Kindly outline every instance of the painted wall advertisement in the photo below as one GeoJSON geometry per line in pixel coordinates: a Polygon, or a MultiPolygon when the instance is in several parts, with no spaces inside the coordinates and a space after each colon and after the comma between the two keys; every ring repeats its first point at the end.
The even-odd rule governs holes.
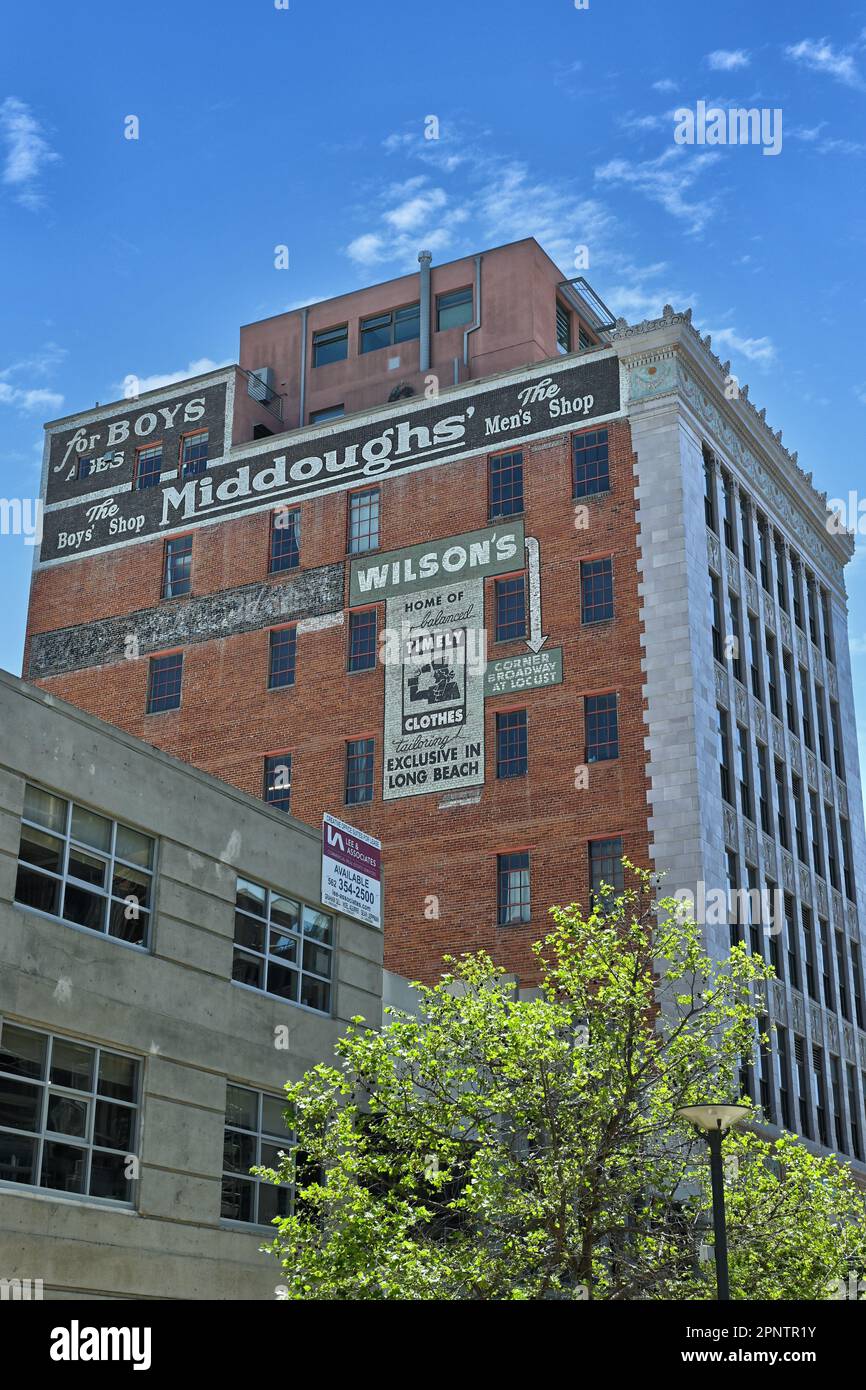
{"type": "Polygon", "coordinates": [[[381,841],[325,812],[323,820],[321,899],[323,904],[346,916],[352,917],[381,929],[381,841]]]}

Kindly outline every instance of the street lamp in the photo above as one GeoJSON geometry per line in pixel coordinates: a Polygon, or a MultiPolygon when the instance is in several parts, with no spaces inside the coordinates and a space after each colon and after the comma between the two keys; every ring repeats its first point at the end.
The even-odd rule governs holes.
{"type": "Polygon", "coordinates": [[[681,1107],[676,1112],[677,1116],[689,1121],[702,1132],[709,1146],[714,1230],[714,1246],[717,1286],[717,1300],[726,1301],[730,1299],[729,1286],[722,1158],[722,1139],[724,1131],[748,1114],[748,1107],[739,1105],[717,1104],[706,1104],[681,1107]]]}

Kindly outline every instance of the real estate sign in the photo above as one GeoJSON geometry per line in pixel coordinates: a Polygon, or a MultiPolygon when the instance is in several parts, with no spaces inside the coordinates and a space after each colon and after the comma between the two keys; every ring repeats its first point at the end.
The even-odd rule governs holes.
{"type": "Polygon", "coordinates": [[[323,904],[340,913],[381,929],[381,841],[325,812],[323,819],[321,898],[323,904]]]}

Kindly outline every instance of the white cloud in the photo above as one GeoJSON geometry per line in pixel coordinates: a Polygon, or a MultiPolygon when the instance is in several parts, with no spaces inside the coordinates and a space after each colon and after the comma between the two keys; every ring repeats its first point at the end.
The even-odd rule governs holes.
{"type": "Polygon", "coordinates": [[[846,85],[858,88],[863,86],[863,80],[852,54],[836,51],[825,38],[815,41],[806,38],[797,44],[786,47],[785,52],[786,56],[811,70],[823,73],[846,85]]]}
{"type": "Polygon", "coordinates": [[[28,105],[13,96],[8,96],[0,105],[0,137],[5,147],[5,160],[2,173],[2,183],[12,190],[15,201],[30,210],[37,210],[45,200],[37,187],[44,166],[60,157],[50,146],[37,119],[33,116],[28,105]]]}
{"type": "Polygon", "coordinates": [[[39,411],[49,412],[59,410],[65,400],[62,394],[44,387],[36,387],[31,384],[34,380],[43,379],[51,375],[66,357],[66,350],[50,341],[31,357],[21,359],[0,370],[0,404],[9,405],[24,412],[39,411]],[[19,377],[18,385],[9,379],[19,377]],[[21,384],[22,377],[26,384],[21,384]]]}
{"type": "Polygon", "coordinates": [[[753,338],[743,337],[730,327],[716,330],[705,330],[711,333],[713,351],[717,353],[720,347],[742,356],[749,361],[764,367],[771,365],[776,359],[776,348],[770,337],[753,338]]]}
{"type": "MultiPolygon", "coordinates": [[[[158,373],[147,376],[137,376],[138,393],[143,394],[187,379],[214,371],[231,364],[231,360],[219,362],[204,357],[190,362],[187,368],[167,373],[158,373]]],[[[127,383],[122,381],[113,385],[111,389],[122,395],[127,383]]]]}
{"type": "Polygon", "coordinates": [[[689,232],[699,233],[710,219],[714,210],[713,199],[695,200],[686,196],[698,179],[703,170],[716,161],[717,155],[711,152],[687,156],[685,146],[673,146],[656,159],[639,162],[616,158],[595,169],[595,178],[603,183],[629,186],[660,205],[671,215],[687,223],[689,232]]]}
{"type": "Polygon", "coordinates": [[[5,381],[0,381],[0,403],[13,406],[25,412],[58,410],[63,404],[64,398],[62,394],[43,388],[21,388],[13,386],[5,381]]]}
{"type": "Polygon", "coordinates": [[[414,231],[426,222],[433,213],[445,207],[448,201],[446,193],[440,188],[434,188],[419,193],[386,212],[384,216],[386,222],[397,232],[414,231]]]}
{"type": "Polygon", "coordinates": [[[750,56],[743,50],[727,50],[719,49],[707,54],[705,60],[710,69],[716,71],[731,71],[746,67],[750,64],[750,56]]]}
{"type": "Polygon", "coordinates": [[[670,79],[665,78],[657,81],[652,84],[652,89],[661,92],[672,92],[677,90],[678,84],[670,79]]]}

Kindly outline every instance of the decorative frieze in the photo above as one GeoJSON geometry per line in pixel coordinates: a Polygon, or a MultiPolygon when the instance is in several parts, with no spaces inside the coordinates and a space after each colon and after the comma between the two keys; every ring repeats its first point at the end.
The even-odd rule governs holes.
{"type": "Polygon", "coordinates": [[[807,749],[806,752],[806,761],[807,781],[809,786],[817,790],[818,788],[818,769],[817,760],[813,752],[807,749]]]}
{"type": "Polygon", "coordinates": [[[790,650],[793,650],[792,637],[792,631],[790,619],[784,610],[780,610],[779,617],[781,638],[783,645],[790,650]]]}
{"type": "Polygon", "coordinates": [[[707,540],[708,562],[710,567],[716,574],[720,576],[722,571],[721,566],[721,549],[719,540],[713,531],[707,528],[707,540]]]}
{"type": "Polygon", "coordinates": [[[745,854],[746,860],[757,866],[758,858],[758,847],[757,832],[755,826],[747,820],[744,820],[744,840],[745,854]]]}
{"type": "Polygon", "coordinates": [[[771,715],[772,736],[773,748],[774,752],[779,758],[784,760],[786,756],[785,735],[784,729],[780,721],[771,715]]]}
{"type": "Polygon", "coordinates": [[[812,898],[812,892],[811,877],[807,865],[799,865],[799,885],[801,898],[806,904],[811,904],[812,898]]]}
{"type": "Polygon", "coordinates": [[[826,664],[827,674],[827,684],[830,695],[834,698],[838,698],[838,691],[836,671],[834,665],[828,661],[826,664]]]}
{"type": "Polygon", "coordinates": [[[787,851],[781,850],[782,877],[784,888],[790,892],[794,892],[794,870],[792,857],[787,851]]]}
{"type": "Polygon", "coordinates": [[[818,907],[819,912],[826,917],[828,912],[828,900],[827,887],[825,881],[817,876],[815,881],[818,907]]]}
{"type": "Polygon", "coordinates": [[[724,808],[724,829],[726,845],[730,848],[736,850],[738,846],[737,823],[736,814],[732,808],[726,805],[724,808]]]}

